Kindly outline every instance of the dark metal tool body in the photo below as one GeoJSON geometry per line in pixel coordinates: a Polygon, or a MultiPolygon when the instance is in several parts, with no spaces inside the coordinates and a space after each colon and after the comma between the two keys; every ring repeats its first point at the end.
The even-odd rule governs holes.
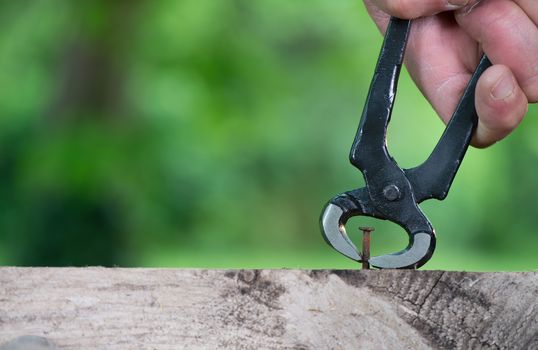
{"type": "Polygon", "coordinates": [[[352,146],[349,158],[352,164],[362,172],[366,183],[365,187],[345,192],[331,199],[323,210],[320,221],[322,233],[328,244],[344,255],[356,261],[362,261],[361,255],[347,235],[344,226],[349,218],[356,216],[369,216],[394,222],[401,226],[409,234],[409,245],[400,252],[370,258],[368,262],[375,268],[417,268],[425,264],[433,254],[436,242],[434,229],[418,205],[422,201],[433,198],[441,200],[445,198],[468,147],[478,121],[474,102],[476,85],[479,77],[491,64],[485,54],[481,59],[452,117],[438,143],[429,157],[423,164],[411,169],[402,169],[390,155],[386,145],[386,134],[392,111],[396,94],[397,84],[412,21],[392,18],[386,32],[385,37],[356,136],[352,146]]]}

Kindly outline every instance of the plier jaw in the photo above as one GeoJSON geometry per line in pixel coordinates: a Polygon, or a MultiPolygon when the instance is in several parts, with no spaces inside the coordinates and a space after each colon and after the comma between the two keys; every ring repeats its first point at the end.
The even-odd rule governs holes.
{"type": "MultiPolygon", "coordinates": [[[[345,225],[351,217],[360,216],[367,216],[385,220],[385,215],[380,212],[376,211],[366,187],[336,196],[328,202],[324,209],[320,218],[320,223],[322,234],[326,242],[339,252],[352,260],[363,262],[363,257],[347,234],[345,225]]],[[[435,232],[423,214],[418,216],[418,220],[411,222],[406,226],[399,222],[400,226],[407,230],[409,235],[409,242],[406,248],[396,253],[369,258],[367,262],[374,267],[382,269],[390,268],[394,269],[419,268],[429,260],[435,249],[436,241],[435,232]]]]}
{"type": "Polygon", "coordinates": [[[373,266],[379,268],[417,268],[425,264],[431,257],[435,249],[436,241],[434,229],[418,205],[422,201],[433,198],[441,200],[445,198],[468,147],[478,121],[474,101],[474,93],[478,79],[491,64],[486,56],[482,57],[451,119],[433,152],[425,162],[416,168],[402,169],[390,155],[386,145],[386,133],[393,109],[399,75],[411,26],[411,21],[392,18],[388,27],[359,126],[351,150],[349,158],[351,163],[362,172],[366,183],[366,187],[342,193],[330,200],[323,210],[320,220],[322,234],[327,243],[342,254],[356,261],[364,261],[361,255],[346,233],[345,226],[348,219],[355,216],[369,216],[398,223],[409,235],[409,245],[404,249],[396,253],[373,257],[368,262],[373,266]]]}

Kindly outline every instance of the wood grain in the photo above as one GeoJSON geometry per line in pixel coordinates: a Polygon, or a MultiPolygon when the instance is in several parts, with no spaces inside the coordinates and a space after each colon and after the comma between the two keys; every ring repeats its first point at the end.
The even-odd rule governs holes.
{"type": "Polygon", "coordinates": [[[61,349],[363,349],[538,349],[538,273],[469,273],[430,271],[378,271],[240,270],[63,268],[0,268],[0,344],[22,335],[43,336],[53,341],[61,349]]]}

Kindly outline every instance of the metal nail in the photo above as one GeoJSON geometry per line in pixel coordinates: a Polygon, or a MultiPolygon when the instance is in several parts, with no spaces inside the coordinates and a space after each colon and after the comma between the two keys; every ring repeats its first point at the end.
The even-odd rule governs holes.
{"type": "Polygon", "coordinates": [[[359,228],[363,233],[362,250],[361,259],[362,265],[362,269],[370,269],[369,258],[370,260],[370,237],[371,232],[375,231],[375,228],[371,227],[359,227],[359,228]]]}

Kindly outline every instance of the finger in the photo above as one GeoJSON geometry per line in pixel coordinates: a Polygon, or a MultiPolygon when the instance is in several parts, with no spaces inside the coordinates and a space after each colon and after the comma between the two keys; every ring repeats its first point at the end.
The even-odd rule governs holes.
{"type": "Polygon", "coordinates": [[[485,71],[478,81],[476,90],[475,101],[477,111],[479,118],[477,129],[472,141],[473,146],[481,148],[486,147],[506,137],[511,131],[517,127],[527,112],[528,102],[523,90],[519,86],[514,75],[508,67],[501,65],[494,65],[485,71]]]}
{"type": "Polygon", "coordinates": [[[373,3],[378,0],[364,0],[365,6],[369,14],[379,29],[383,34],[386,32],[386,29],[390,20],[390,15],[384,12],[377,6],[373,3]]]}
{"type": "Polygon", "coordinates": [[[470,11],[457,12],[456,19],[462,28],[481,45],[483,50],[494,64],[502,64],[508,66],[515,76],[519,84],[531,102],[538,102],[538,28],[522,9],[514,1],[500,0],[486,0],[482,1],[470,11]]]}
{"type": "Polygon", "coordinates": [[[448,122],[480,58],[476,42],[471,38],[459,27],[451,14],[422,18],[414,21],[411,34],[406,53],[406,65],[413,79],[421,91],[432,105],[443,121],[448,122]]]}
{"type": "Polygon", "coordinates": [[[369,0],[370,3],[385,12],[393,16],[406,19],[413,19],[431,15],[446,11],[454,10],[462,8],[469,3],[470,0],[393,0],[369,0]]]}
{"type": "Polygon", "coordinates": [[[534,0],[513,0],[514,2],[520,6],[527,15],[534,23],[538,25],[538,3],[534,0]]]}

